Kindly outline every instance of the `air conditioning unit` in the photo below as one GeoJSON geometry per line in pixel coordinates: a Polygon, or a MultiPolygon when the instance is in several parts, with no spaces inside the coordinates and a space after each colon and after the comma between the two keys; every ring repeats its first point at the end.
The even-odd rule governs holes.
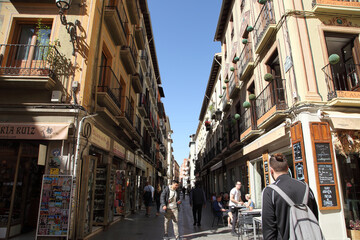
{"type": "Polygon", "coordinates": [[[58,103],[60,103],[62,99],[62,92],[57,90],[53,90],[55,91],[52,91],[51,102],[58,103]]]}

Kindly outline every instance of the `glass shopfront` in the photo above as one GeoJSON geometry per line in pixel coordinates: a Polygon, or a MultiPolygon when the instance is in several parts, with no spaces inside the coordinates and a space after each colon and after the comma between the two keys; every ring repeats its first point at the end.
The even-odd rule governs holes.
{"type": "Polygon", "coordinates": [[[1,158],[0,163],[0,238],[5,238],[8,233],[9,237],[20,234],[30,232],[35,230],[37,225],[37,218],[39,207],[42,177],[45,170],[44,164],[39,165],[38,159],[40,142],[34,141],[18,141],[0,140],[0,154],[1,158]],[[12,229],[10,232],[8,228],[12,229]]]}

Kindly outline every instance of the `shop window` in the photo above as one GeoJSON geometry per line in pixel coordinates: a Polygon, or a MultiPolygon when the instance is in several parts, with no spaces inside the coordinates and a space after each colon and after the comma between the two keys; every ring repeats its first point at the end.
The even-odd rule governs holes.
{"type": "Polygon", "coordinates": [[[263,163],[262,159],[260,159],[252,162],[253,168],[254,188],[253,186],[254,192],[253,196],[256,200],[255,201],[255,205],[257,206],[261,206],[262,202],[261,200],[262,198],[262,191],[265,187],[263,163]]]}
{"type": "Polygon", "coordinates": [[[344,201],[344,212],[346,225],[348,229],[354,230],[358,227],[358,223],[360,220],[360,211],[359,213],[360,205],[360,186],[358,178],[358,174],[360,170],[360,160],[359,153],[351,153],[346,156],[338,153],[336,156],[337,157],[340,175],[340,179],[342,188],[342,193],[344,201]]]}

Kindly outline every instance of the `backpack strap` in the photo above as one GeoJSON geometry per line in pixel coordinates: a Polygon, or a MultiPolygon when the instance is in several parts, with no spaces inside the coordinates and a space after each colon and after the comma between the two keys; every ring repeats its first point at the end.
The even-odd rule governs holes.
{"type": "Polygon", "coordinates": [[[269,187],[276,191],[288,204],[288,205],[293,206],[294,204],[294,202],[289,198],[287,194],[276,185],[272,184],[268,185],[268,187],[269,187]]]}
{"type": "Polygon", "coordinates": [[[303,201],[303,204],[307,204],[308,202],[309,188],[308,184],[305,182],[304,182],[306,187],[303,201]]]}

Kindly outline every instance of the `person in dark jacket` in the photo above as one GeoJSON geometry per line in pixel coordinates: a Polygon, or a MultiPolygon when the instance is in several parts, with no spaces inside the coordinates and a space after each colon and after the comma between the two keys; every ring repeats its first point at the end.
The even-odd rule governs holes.
{"type": "MultiPolygon", "coordinates": [[[[290,208],[286,201],[276,192],[271,187],[267,187],[263,190],[262,197],[262,218],[263,240],[282,239],[289,239],[289,210],[290,208]]],[[[270,161],[269,163],[271,176],[275,180],[274,184],[284,191],[294,202],[296,204],[302,203],[306,186],[304,182],[291,178],[288,174],[288,166],[287,161],[284,155],[280,153],[278,153],[270,157],[270,161]]],[[[318,207],[314,195],[310,188],[308,202],[307,204],[318,220],[318,207]]]]}
{"type": "Polygon", "coordinates": [[[156,207],[157,213],[156,211],[156,216],[159,216],[160,204],[161,206],[160,201],[161,192],[162,190],[160,185],[159,183],[155,190],[154,194],[154,198],[156,203],[156,207]]]}
{"type": "Polygon", "coordinates": [[[203,206],[205,208],[206,203],[206,199],[204,190],[201,188],[200,183],[201,182],[197,182],[195,183],[195,187],[190,193],[190,206],[192,207],[194,223],[193,222],[194,227],[197,223],[197,226],[201,226],[201,220],[202,210],[203,206]]]}
{"type": "Polygon", "coordinates": [[[161,194],[160,198],[161,208],[165,211],[164,218],[165,216],[164,231],[164,238],[168,239],[168,229],[169,221],[172,220],[173,224],[174,231],[175,237],[176,239],[180,239],[178,228],[178,209],[180,204],[181,204],[179,192],[177,190],[179,186],[179,182],[175,180],[172,180],[171,185],[166,187],[161,194]]]}

